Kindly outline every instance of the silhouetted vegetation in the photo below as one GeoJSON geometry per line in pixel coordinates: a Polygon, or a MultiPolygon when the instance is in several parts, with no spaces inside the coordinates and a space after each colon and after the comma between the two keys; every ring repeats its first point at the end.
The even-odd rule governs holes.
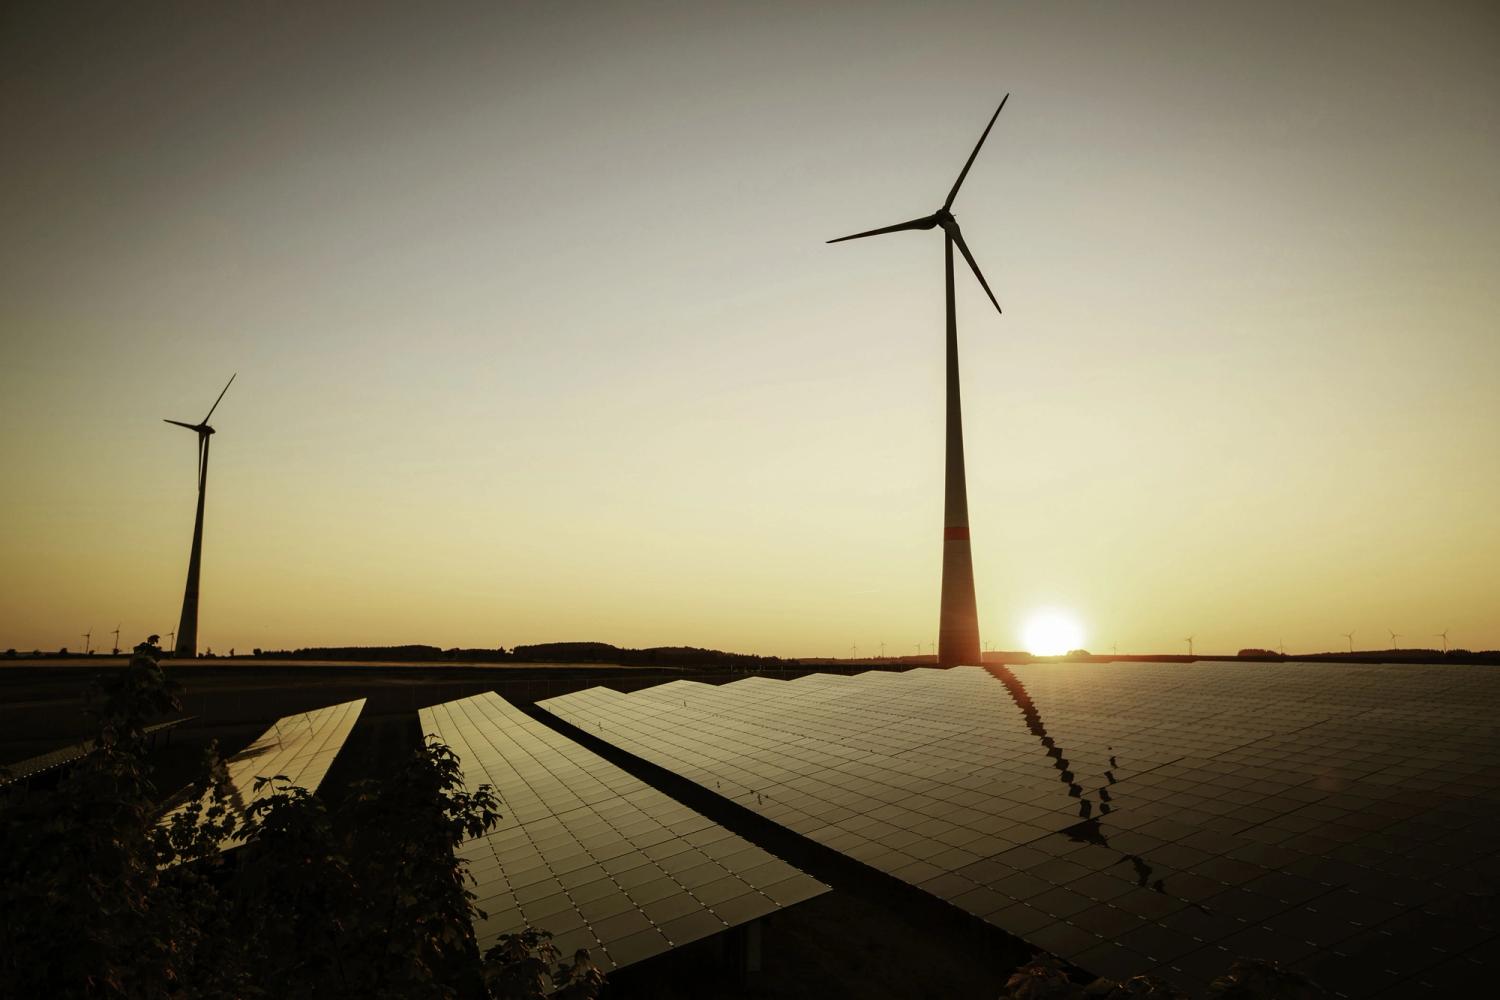
{"type": "MultiPolygon", "coordinates": [[[[1001,1000],[1188,1000],[1188,995],[1154,977],[1138,976],[1122,982],[1101,978],[1084,984],[1071,976],[1068,969],[1051,956],[1042,956],[1018,969],[1011,975],[1001,995],[1001,1000]]],[[[1212,982],[1203,1000],[1318,1000],[1329,995],[1302,975],[1282,969],[1277,963],[1258,960],[1236,961],[1227,974],[1212,982]]]]}
{"type": "Polygon", "coordinates": [[[225,769],[211,747],[201,776],[169,826],[158,825],[162,807],[145,758],[144,728],[151,720],[180,707],[178,687],[161,671],[154,646],[140,645],[128,667],[100,683],[92,698],[98,745],[53,791],[10,790],[0,802],[0,997],[331,997],[367,998],[539,997],[555,985],[570,1000],[595,996],[603,978],[582,953],[561,966],[545,932],[508,937],[480,959],[471,920],[480,914],[454,846],[493,827],[499,804],[489,786],[465,790],[454,753],[430,740],[383,780],[357,782],[335,807],[271,774],[257,780],[272,793],[253,801],[244,816],[234,807],[225,769]],[[244,844],[227,854],[219,846],[231,835],[244,844]]]}
{"type": "Polygon", "coordinates": [[[780,658],[691,647],[656,647],[644,649],[630,649],[599,642],[557,642],[513,647],[441,649],[435,646],[417,644],[385,646],[312,647],[289,650],[254,650],[256,658],[277,660],[318,660],[360,662],[456,662],[493,663],[497,662],[614,664],[619,665],[753,669],[778,666],[785,662],[780,658]]]}
{"type": "Polygon", "coordinates": [[[528,662],[594,662],[641,666],[716,667],[754,668],[780,665],[783,661],[777,657],[733,653],[694,647],[655,647],[643,649],[627,649],[596,642],[561,642],[514,647],[514,659],[528,662]]]}

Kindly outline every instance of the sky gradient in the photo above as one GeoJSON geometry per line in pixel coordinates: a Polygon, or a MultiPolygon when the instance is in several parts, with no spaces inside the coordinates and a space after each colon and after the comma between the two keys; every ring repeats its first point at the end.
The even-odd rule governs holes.
{"type": "Polygon", "coordinates": [[[73,647],[124,622],[124,641],[176,628],[195,504],[193,436],[161,419],[199,420],[232,371],[240,375],[214,417],[199,642],[214,649],[415,642],[476,647],[586,638],[631,646],[686,644],[785,655],[903,654],[936,639],[942,518],[942,246],[933,232],[828,246],[823,241],[936,209],[996,102],[1013,94],[954,209],[1006,313],[998,317],[962,271],[957,286],[969,495],[981,633],[987,647],[1018,648],[1025,617],[1044,605],[1072,609],[1094,651],[1179,651],[1190,632],[1200,653],[1259,646],[1386,648],[1393,628],[1404,646],[1500,647],[1500,104],[1500,12],[1491,4],[1119,4],[522,4],[386,6],[7,5],[0,19],[0,469],[0,647],[73,647]]]}

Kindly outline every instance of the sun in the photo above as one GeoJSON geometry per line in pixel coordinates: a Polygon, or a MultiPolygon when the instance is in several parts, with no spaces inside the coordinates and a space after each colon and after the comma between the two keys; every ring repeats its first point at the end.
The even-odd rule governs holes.
{"type": "Polygon", "coordinates": [[[1058,609],[1041,609],[1031,614],[1027,619],[1023,628],[1023,641],[1025,649],[1032,654],[1046,656],[1062,654],[1084,646],[1084,632],[1076,617],[1067,611],[1058,609]]]}

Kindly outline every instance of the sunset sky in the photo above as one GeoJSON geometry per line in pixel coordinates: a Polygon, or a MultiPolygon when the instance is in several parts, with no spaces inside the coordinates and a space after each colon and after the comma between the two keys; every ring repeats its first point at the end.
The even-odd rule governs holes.
{"type": "Polygon", "coordinates": [[[195,501],[193,435],[161,419],[200,420],[231,372],[240,374],[214,417],[199,642],[214,649],[410,642],[476,647],[567,640],[703,646],[780,655],[905,654],[936,639],[942,528],[942,245],[930,231],[830,246],[824,240],[932,212],[1003,93],[1012,94],[954,209],[1006,313],[998,317],[966,274],[957,285],[970,505],[982,640],[1019,649],[1024,623],[1040,607],[1071,610],[1094,651],[1227,651],[1282,642],[1293,652],[1391,643],[1500,647],[1500,6],[1479,3],[540,4],[9,4],[0,22],[0,647],[77,648],[122,623],[124,643],[177,627],[195,501]]]}

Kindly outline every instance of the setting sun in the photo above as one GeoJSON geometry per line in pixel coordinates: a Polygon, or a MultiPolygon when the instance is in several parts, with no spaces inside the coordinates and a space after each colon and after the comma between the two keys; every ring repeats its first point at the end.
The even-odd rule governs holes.
{"type": "Polygon", "coordinates": [[[1044,609],[1034,613],[1027,619],[1023,629],[1023,642],[1026,650],[1035,655],[1057,655],[1083,647],[1084,635],[1082,626],[1071,613],[1056,609],[1044,609]]]}

